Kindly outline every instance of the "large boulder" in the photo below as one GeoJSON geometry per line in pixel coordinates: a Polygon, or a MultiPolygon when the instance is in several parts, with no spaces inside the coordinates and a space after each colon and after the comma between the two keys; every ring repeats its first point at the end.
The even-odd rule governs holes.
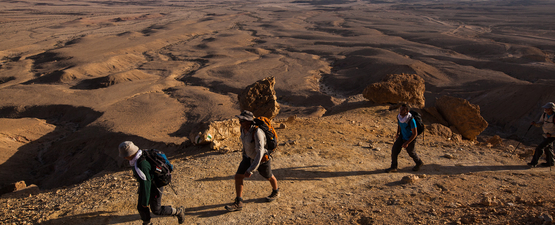
{"type": "Polygon", "coordinates": [[[424,91],[425,93],[425,86],[424,79],[415,74],[389,74],[380,82],[374,83],[368,86],[363,92],[363,97],[378,104],[397,103],[406,103],[412,107],[423,108],[425,104],[424,91]]]}
{"type": "Polygon", "coordinates": [[[215,141],[220,143],[228,141],[232,141],[236,138],[240,136],[240,127],[239,120],[235,118],[222,121],[211,121],[202,123],[193,128],[189,136],[190,141],[194,144],[199,145],[209,144],[215,141]]]}
{"type": "Polygon", "coordinates": [[[246,110],[251,111],[256,117],[263,116],[271,119],[275,118],[278,114],[280,109],[274,89],[275,81],[275,77],[269,77],[258,81],[246,87],[238,96],[239,105],[241,111],[246,110]]]}
{"type": "Polygon", "coordinates": [[[467,100],[449,96],[443,96],[436,100],[436,107],[442,116],[446,119],[449,124],[453,125],[464,138],[472,140],[475,140],[477,135],[478,135],[487,128],[488,124],[486,120],[480,115],[480,109],[478,105],[471,104],[467,100]]]}

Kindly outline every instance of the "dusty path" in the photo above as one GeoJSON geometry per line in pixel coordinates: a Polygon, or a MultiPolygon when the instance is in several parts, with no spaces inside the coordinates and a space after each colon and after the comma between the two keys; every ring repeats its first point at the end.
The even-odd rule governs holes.
{"type": "MultiPolygon", "coordinates": [[[[164,203],[185,206],[187,210],[186,224],[434,224],[455,224],[459,223],[482,224],[537,224],[543,220],[536,218],[544,212],[553,215],[554,211],[553,192],[548,191],[554,184],[554,173],[547,168],[528,169],[525,160],[518,157],[524,150],[512,154],[508,153],[514,147],[507,144],[497,148],[489,148],[468,142],[454,143],[435,136],[427,136],[423,144],[418,144],[418,151],[427,164],[418,172],[411,172],[413,164],[405,151],[400,155],[400,172],[387,174],[382,171],[388,167],[391,131],[394,125],[390,119],[395,112],[384,111],[384,107],[367,107],[344,112],[327,117],[310,119],[300,119],[287,124],[287,129],[278,130],[282,144],[274,160],[274,173],[278,179],[282,195],[276,202],[266,203],[263,198],[270,193],[270,184],[258,175],[246,181],[245,198],[246,203],[242,212],[227,213],[223,207],[234,199],[233,175],[240,158],[240,152],[222,154],[193,146],[184,149],[187,153],[175,156],[172,160],[177,168],[174,184],[177,195],[167,188],[164,203]],[[414,184],[402,184],[401,178],[411,174],[419,175],[420,179],[414,184]],[[451,159],[445,157],[447,153],[455,157],[451,159]]],[[[131,171],[108,172],[83,183],[70,187],[45,191],[39,195],[26,198],[1,198],[0,203],[3,212],[0,222],[7,224],[24,222],[51,224],[75,223],[84,224],[137,224],[141,221],[135,210],[135,182],[131,177],[131,171]]],[[[152,220],[157,224],[176,224],[176,218],[159,217],[152,220]]]]}

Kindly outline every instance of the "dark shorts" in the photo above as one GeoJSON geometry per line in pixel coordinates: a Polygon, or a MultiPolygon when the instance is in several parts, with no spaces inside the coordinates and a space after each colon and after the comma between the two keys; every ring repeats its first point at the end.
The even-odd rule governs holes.
{"type": "MultiPolygon", "coordinates": [[[[273,175],[271,169],[271,163],[272,159],[260,164],[257,170],[258,170],[259,174],[265,178],[268,179],[272,177],[273,175]]],[[[236,173],[237,174],[245,174],[245,173],[251,165],[251,159],[245,156],[243,156],[243,158],[236,173]]]]}

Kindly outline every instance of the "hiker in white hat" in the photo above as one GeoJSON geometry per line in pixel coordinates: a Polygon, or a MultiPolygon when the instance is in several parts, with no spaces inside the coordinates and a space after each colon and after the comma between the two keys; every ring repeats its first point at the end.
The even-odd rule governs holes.
{"type": "Polygon", "coordinates": [[[540,117],[539,122],[532,122],[531,124],[537,127],[542,127],[543,133],[543,139],[541,143],[536,147],[532,161],[527,164],[531,167],[536,167],[538,163],[539,158],[545,153],[546,157],[546,162],[539,165],[545,167],[552,167],[555,163],[553,149],[553,143],[555,140],[555,126],[554,122],[555,116],[554,117],[555,105],[553,102],[549,102],[543,106],[544,112],[540,117]]]}
{"type": "Polygon", "coordinates": [[[140,150],[132,141],[125,141],[120,144],[118,148],[119,152],[119,156],[129,161],[130,164],[133,169],[134,176],[139,184],[137,209],[144,225],[151,225],[150,219],[151,221],[150,209],[156,215],[177,216],[179,225],[180,224],[184,223],[184,207],[174,208],[171,206],[161,206],[161,200],[163,191],[163,187],[156,187],[152,179],[154,171],[150,163],[143,157],[143,150],[140,150]]]}

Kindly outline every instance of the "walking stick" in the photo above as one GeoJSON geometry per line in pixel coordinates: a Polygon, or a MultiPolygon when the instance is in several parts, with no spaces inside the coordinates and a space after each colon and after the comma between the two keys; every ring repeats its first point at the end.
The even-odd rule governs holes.
{"type": "Polygon", "coordinates": [[[171,189],[172,189],[176,196],[178,196],[178,195],[171,182],[169,185],[171,189]]]}
{"type": "MultiPolygon", "coordinates": [[[[526,135],[533,125],[531,124],[528,128],[523,136],[524,138],[526,135]]],[[[521,143],[522,142],[519,142],[515,149],[515,151],[516,151],[521,143]]]]}

